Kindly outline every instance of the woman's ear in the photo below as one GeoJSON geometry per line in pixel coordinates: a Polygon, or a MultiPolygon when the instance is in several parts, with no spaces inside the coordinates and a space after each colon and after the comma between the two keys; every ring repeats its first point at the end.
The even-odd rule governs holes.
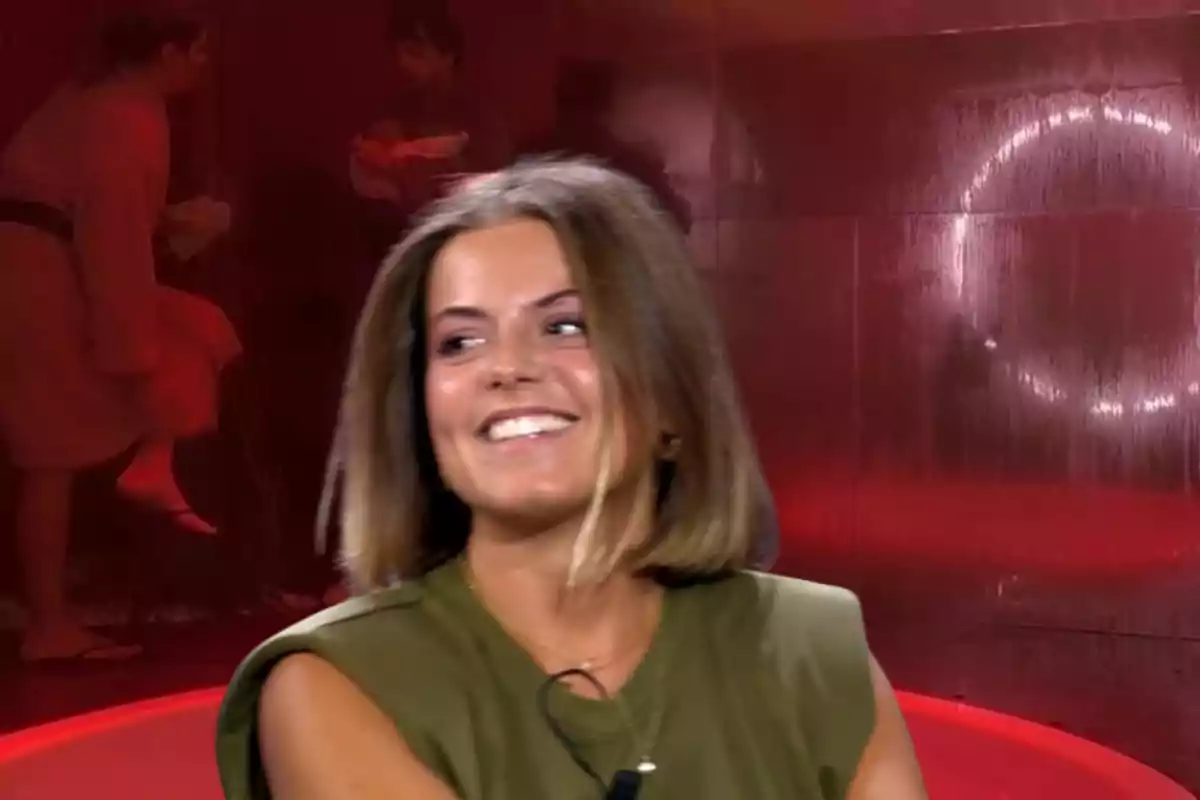
{"type": "Polygon", "coordinates": [[[665,432],[660,435],[659,443],[656,453],[659,459],[665,461],[672,461],[676,459],[679,453],[682,441],[678,435],[669,432],[665,432]]]}

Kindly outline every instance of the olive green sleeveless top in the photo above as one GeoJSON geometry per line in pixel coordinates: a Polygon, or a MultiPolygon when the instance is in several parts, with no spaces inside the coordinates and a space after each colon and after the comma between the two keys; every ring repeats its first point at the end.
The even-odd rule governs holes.
{"type": "MultiPolygon", "coordinates": [[[[667,590],[659,628],[648,652],[615,701],[587,699],[555,686],[547,697],[550,712],[593,770],[607,782],[618,769],[633,769],[646,751],[658,768],[644,780],[639,800],[831,800],[844,797],[873,726],[875,712],[868,653],[858,601],[845,590],[767,574],[742,573],[714,582],[667,590]]],[[[360,687],[392,720],[413,752],[463,800],[594,800],[603,794],[556,737],[539,707],[538,694],[547,676],[486,610],[465,583],[459,562],[452,562],[417,580],[332,607],[278,634],[257,648],[236,671],[219,714],[216,749],[222,783],[228,800],[270,798],[258,752],[256,724],[258,696],[272,665],[287,654],[308,651],[328,660],[360,687]]]]}

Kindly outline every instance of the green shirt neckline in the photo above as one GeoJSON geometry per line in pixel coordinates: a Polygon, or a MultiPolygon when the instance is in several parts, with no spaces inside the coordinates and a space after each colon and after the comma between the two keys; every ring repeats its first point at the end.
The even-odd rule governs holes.
{"type": "MultiPolygon", "coordinates": [[[[569,731],[585,740],[626,733],[631,722],[639,736],[648,733],[643,729],[652,717],[661,717],[663,709],[655,707],[665,702],[665,683],[669,678],[671,657],[678,648],[683,628],[680,614],[681,590],[667,589],[664,594],[658,627],[644,656],[612,701],[583,697],[560,685],[551,688],[550,703],[556,717],[569,731]]],[[[529,695],[530,703],[537,703],[537,693],[550,676],[526,649],[497,620],[468,585],[459,559],[455,559],[426,574],[427,591],[443,598],[462,619],[465,627],[476,634],[489,659],[517,692],[529,695]]]]}

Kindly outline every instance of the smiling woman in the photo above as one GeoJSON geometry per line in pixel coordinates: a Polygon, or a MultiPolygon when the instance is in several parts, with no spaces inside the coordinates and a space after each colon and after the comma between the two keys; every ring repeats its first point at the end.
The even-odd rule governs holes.
{"type": "Polygon", "coordinates": [[[639,183],[590,163],[531,162],[465,182],[435,206],[384,264],[362,315],[344,396],[337,459],[346,479],[342,515],[345,566],[361,594],[267,641],[240,667],[222,706],[216,752],[229,798],[633,798],[923,798],[924,789],[894,694],[867,647],[857,600],[845,590],[751,572],[773,513],[711,311],[680,234],[639,183]]]}
{"type": "Polygon", "coordinates": [[[429,283],[430,329],[434,355],[429,362],[426,385],[429,432],[439,469],[456,488],[457,497],[474,510],[476,530],[489,519],[543,516],[550,520],[566,515],[558,506],[585,501],[594,488],[598,431],[595,423],[603,418],[599,375],[588,346],[579,295],[569,287],[564,258],[552,228],[540,221],[522,220],[460,235],[440,253],[429,283]]]}

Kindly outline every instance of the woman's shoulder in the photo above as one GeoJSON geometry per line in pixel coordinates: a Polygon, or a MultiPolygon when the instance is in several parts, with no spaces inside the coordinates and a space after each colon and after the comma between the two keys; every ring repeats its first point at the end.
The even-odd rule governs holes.
{"type": "Polygon", "coordinates": [[[401,582],[389,587],[353,596],[327,607],[291,625],[264,642],[264,646],[276,640],[286,640],[297,636],[338,637],[361,635],[362,631],[376,625],[403,620],[408,616],[404,612],[418,607],[422,601],[425,593],[421,580],[401,582]]]}
{"type": "Polygon", "coordinates": [[[858,685],[869,686],[869,651],[861,606],[855,594],[849,589],[782,575],[745,571],[689,589],[698,595],[698,602],[687,604],[697,609],[703,624],[712,636],[746,652],[769,653],[783,674],[813,676],[835,674],[858,685]]]}
{"type": "Polygon", "coordinates": [[[404,661],[410,669],[422,660],[413,656],[435,658],[439,648],[433,646],[439,637],[438,626],[432,625],[427,610],[428,594],[422,578],[356,596],[322,610],[281,630],[258,645],[240,664],[231,681],[227,697],[247,689],[258,690],[272,667],[289,654],[310,653],[330,662],[357,682],[370,682],[373,672],[392,669],[394,665],[385,662],[393,653],[404,653],[404,661]],[[380,647],[385,640],[389,647],[380,647]]]}
{"type": "Polygon", "coordinates": [[[332,666],[398,725],[406,717],[426,714],[426,708],[455,696],[455,648],[441,623],[426,612],[428,594],[422,579],[355,597],[323,610],[283,630],[261,643],[241,662],[229,684],[219,712],[217,724],[217,751],[222,780],[231,797],[259,796],[246,789],[257,780],[257,715],[264,688],[275,667],[292,656],[311,655],[332,666]],[[417,695],[405,689],[414,685],[422,686],[417,695]]]}
{"type": "MultiPolygon", "coordinates": [[[[412,665],[414,653],[434,655],[437,648],[428,647],[438,635],[424,611],[428,594],[423,580],[418,579],[350,598],[320,611],[276,633],[257,646],[240,664],[230,685],[230,695],[246,684],[260,687],[270,669],[284,657],[297,653],[310,653],[332,663],[353,679],[369,678],[380,657],[397,650],[405,652],[407,662],[412,665]],[[389,648],[380,648],[379,643],[386,640],[389,648]]],[[[379,665],[381,670],[391,665],[379,665]]]]}
{"type": "Polygon", "coordinates": [[[722,652],[733,653],[739,678],[765,690],[754,693],[759,697],[769,697],[781,708],[792,708],[817,763],[832,770],[839,785],[848,785],[874,725],[875,711],[869,649],[860,604],[854,593],[844,588],[786,576],[743,571],[716,582],[694,588],[704,600],[694,606],[701,608],[702,624],[709,638],[720,643],[722,652]]]}
{"type": "Polygon", "coordinates": [[[750,614],[765,622],[773,622],[795,629],[843,623],[848,619],[856,621],[861,625],[861,610],[858,598],[851,590],[841,587],[778,574],[753,571],[739,571],[716,580],[693,584],[686,590],[705,598],[712,607],[723,609],[722,615],[734,619],[750,614]]]}

